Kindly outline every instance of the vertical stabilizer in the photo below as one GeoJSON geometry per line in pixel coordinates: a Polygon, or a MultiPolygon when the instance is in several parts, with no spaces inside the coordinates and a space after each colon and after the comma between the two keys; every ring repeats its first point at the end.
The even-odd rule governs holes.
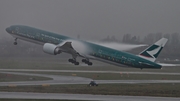
{"type": "Polygon", "coordinates": [[[163,48],[167,42],[169,40],[165,38],[161,38],[161,39],[146,49],[139,54],[140,55],[138,56],[151,61],[154,62],[163,48]]]}

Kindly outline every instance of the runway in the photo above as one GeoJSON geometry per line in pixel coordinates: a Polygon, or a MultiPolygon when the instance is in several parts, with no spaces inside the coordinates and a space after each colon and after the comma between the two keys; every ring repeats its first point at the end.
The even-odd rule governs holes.
{"type": "Polygon", "coordinates": [[[155,97],[139,96],[127,96],[111,95],[99,95],[83,94],[65,94],[49,93],[34,93],[18,92],[0,92],[0,98],[17,99],[54,99],[58,100],[62,99],[71,100],[89,100],[93,101],[91,100],[102,101],[180,101],[180,98],[166,97],[155,97]]]}
{"type": "Polygon", "coordinates": [[[0,82],[0,86],[5,86],[14,85],[18,86],[33,85],[39,85],[48,84],[52,85],[61,84],[88,84],[92,79],[82,77],[70,76],[53,75],[39,74],[29,73],[25,73],[9,72],[0,72],[1,73],[11,74],[20,75],[35,76],[45,77],[52,78],[52,80],[35,81],[24,81],[8,82],[0,82]]]}
{"type": "MultiPolygon", "coordinates": [[[[37,76],[52,78],[52,80],[36,81],[25,81],[9,82],[0,82],[0,86],[5,86],[14,85],[18,86],[33,85],[42,85],[47,84],[51,85],[68,84],[89,84],[90,81],[92,81],[92,79],[88,78],[73,76],[68,76],[54,75],[42,74],[26,73],[10,72],[0,72],[1,73],[11,74],[20,75],[37,76]]],[[[133,84],[144,83],[180,83],[180,80],[97,80],[95,81],[99,84],[106,84],[123,83],[133,84]]]]}
{"type": "Polygon", "coordinates": [[[45,70],[31,69],[0,69],[0,71],[8,71],[23,72],[53,72],[66,73],[64,72],[70,73],[68,72],[77,73],[119,73],[117,74],[121,73],[124,74],[122,73],[128,74],[126,73],[131,74],[150,74],[165,75],[180,75],[180,73],[174,73],[160,72],[143,72],[145,71],[140,72],[136,72],[122,71],[124,72],[120,71],[95,71],[89,70],[91,71],[83,70],[45,70]]]}
{"type": "MultiPolygon", "coordinates": [[[[82,94],[66,94],[48,93],[36,93],[18,92],[0,92],[0,98],[17,99],[54,99],[58,100],[62,99],[71,100],[87,100],[106,101],[180,101],[180,98],[166,97],[156,97],[138,96],[128,96],[110,95],[100,95],[82,94]]],[[[88,78],[73,76],[52,75],[44,74],[26,73],[21,73],[14,70],[11,70],[14,72],[0,72],[0,73],[13,74],[18,75],[37,76],[52,78],[52,80],[38,81],[26,81],[8,82],[0,82],[0,86],[7,86],[11,85],[16,86],[37,85],[42,85],[47,84],[51,85],[68,84],[87,84],[93,79],[88,78]]],[[[180,80],[97,80],[95,81],[99,84],[121,83],[129,83],[133,84],[142,83],[180,83],[180,80]]],[[[71,70],[69,70],[65,72],[74,72],[71,70]]],[[[130,72],[133,73],[142,73],[140,72],[130,72]]],[[[180,75],[177,73],[173,75],[180,75]]],[[[76,71],[79,72],[83,72],[81,71],[76,71]]],[[[87,71],[82,71],[85,72],[89,72],[87,71]]],[[[168,72],[167,75],[170,75],[168,72]]],[[[22,72],[23,70],[19,70],[22,72]]],[[[27,70],[25,70],[25,71],[29,71],[27,70]]],[[[53,71],[56,72],[56,71],[57,70],[53,71]]],[[[116,71],[113,72],[116,73],[116,71]]],[[[102,72],[104,71],[99,71],[102,72]]]]}

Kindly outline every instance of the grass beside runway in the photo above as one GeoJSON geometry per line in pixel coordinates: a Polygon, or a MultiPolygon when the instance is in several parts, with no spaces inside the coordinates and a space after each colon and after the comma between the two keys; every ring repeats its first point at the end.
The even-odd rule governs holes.
{"type": "Polygon", "coordinates": [[[58,85],[40,86],[26,86],[8,87],[0,87],[0,91],[17,92],[30,92],[49,93],[62,93],[81,94],[91,94],[110,95],[121,95],[140,96],[152,96],[171,97],[180,97],[180,84],[102,84],[96,87],[90,87],[86,85],[58,85]]]}
{"type": "MultiPolygon", "coordinates": [[[[145,69],[141,70],[137,68],[120,67],[111,65],[104,63],[96,61],[92,61],[94,65],[92,66],[88,66],[85,64],[80,62],[80,64],[79,66],[75,66],[72,64],[68,62],[68,58],[64,58],[66,59],[52,57],[48,58],[38,58],[26,57],[28,58],[21,57],[18,57],[14,58],[1,58],[0,61],[0,69],[37,69],[50,70],[48,69],[57,70],[88,70],[111,71],[135,71],[140,72],[138,71],[147,72],[168,72],[175,73],[173,72],[180,73],[180,67],[165,67],[162,69],[145,69]]],[[[80,60],[79,60],[77,61],[82,61],[80,60]]]]}
{"type": "Polygon", "coordinates": [[[35,72],[22,72],[25,73],[31,73],[40,74],[55,75],[71,76],[76,76],[81,77],[90,78],[94,80],[179,80],[180,78],[180,76],[178,75],[167,75],[151,74],[136,74],[120,73],[87,73],[73,72],[75,73],[71,72],[63,72],[65,73],[61,72],[41,72],[37,71],[35,72]]]}

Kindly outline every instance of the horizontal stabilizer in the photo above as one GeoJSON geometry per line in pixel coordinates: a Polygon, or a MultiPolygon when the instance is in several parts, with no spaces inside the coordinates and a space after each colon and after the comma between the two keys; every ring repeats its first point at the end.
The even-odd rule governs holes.
{"type": "Polygon", "coordinates": [[[174,66],[172,67],[176,66],[180,66],[180,64],[173,64],[161,63],[157,63],[160,65],[164,67],[169,66],[174,66]]]}

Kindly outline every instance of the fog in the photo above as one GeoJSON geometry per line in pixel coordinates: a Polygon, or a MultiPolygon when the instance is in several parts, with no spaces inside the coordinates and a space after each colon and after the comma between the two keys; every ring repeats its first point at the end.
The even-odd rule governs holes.
{"type": "Polygon", "coordinates": [[[35,27],[54,32],[72,37],[79,35],[84,39],[92,39],[96,40],[101,39],[109,35],[113,35],[121,39],[122,35],[127,33],[134,34],[144,35],[144,34],[161,32],[164,33],[169,33],[180,32],[180,5],[179,7],[180,1],[178,0],[0,0],[0,22],[1,37],[5,36],[9,38],[11,36],[6,35],[5,28],[11,25],[17,24],[21,24],[35,27]]]}
{"type": "MultiPolygon", "coordinates": [[[[118,41],[123,39],[124,34],[131,34],[131,36],[140,36],[140,38],[146,36],[150,33],[160,33],[165,34],[180,33],[180,8],[179,3],[180,5],[180,0],[0,0],[0,30],[1,32],[0,37],[1,43],[8,40],[7,46],[12,47],[14,46],[9,44],[10,40],[14,40],[10,35],[5,32],[5,28],[13,25],[17,25],[17,24],[30,26],[42,29],[75,38],[79,37],[83,40],[93,40],[97,41],[102,40],[108,36],[114,36],[118,41]]],[[[157,41],[156,37],[153,41],[157,41]]],[[[150,38],[148,41],[152,41],[150,38]]],[[[140,41],[144,43],[145,41],[140,41]]],[[[41,49],[42,47],[38,48],[41,49]]]]}

